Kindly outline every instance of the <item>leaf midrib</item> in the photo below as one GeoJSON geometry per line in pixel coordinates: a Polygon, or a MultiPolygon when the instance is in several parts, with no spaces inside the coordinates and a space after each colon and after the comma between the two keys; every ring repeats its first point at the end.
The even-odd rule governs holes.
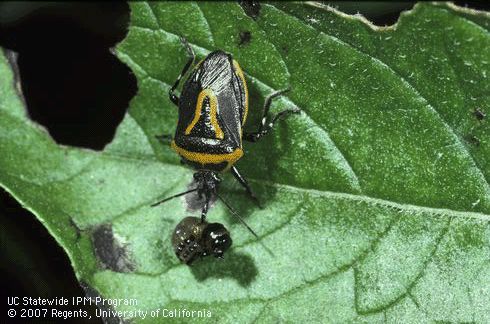
{"type": "MultiPolygon", "coordinates": [[[[309,189],[277,183],[251,178],[251,182],[261,183],[265,185],[277,187],[290,191],[298,191],[302,193],[307,193],[312,196],[317,195],[333,197],[335,199],[341,199],[343,198],[353,200],[363,201],[371,205],[381,205],[386,206],[406,212],[414,211],[416,213],[426,212],[430,215],[440,215],[466,218],[471,217],[484,221],[488,221],[489,216],[481,213],[454,211],[446,209],[419,206],[397,203],[364,195],[356,195],[345,193],[339,193],[309,189]]],[[[279,295],[264,301],[263,309],[265,309],[266,305],[274,300],[279,299],[296,291],[307,287],[314,282],[321,281],[334,275],[338,271],[322,275],[310,282],[304,282],[291,290],[279,295]]],[[[425,271],[425,266],[423,266],[414,280],[410,282],[410,286],[401,294],[380,309],[367,311],[378,311],[389,308],[410,294],[410,290],[418,281],[423,275],[425,271]]],[[[440,241],[444,237],[447,230],[449,229],[452,218],[449,218],[444,230],[439,237],[438,243],[432,251],[430,256],[424,262],[425,265],[432,260],[432,256],[437,250],[440,241]]],[[[430,106],[427,100],[420,95],[415,88],[402,78],[403,81],[409,89],[412,89],[416,96],[421,98],[430,106]]],[[[359,262],[360,258],[356,258],[352,263],[345,265],[337,270],[340,272],[352,268],[355,263],[359,262]]],[[[378,235],[372,243],[370,248],[365,250],[361,255],[367,255],[371,249],[384,235],[378,235]]],[[[445,122],[436,110],[435,113],[451,134],[455,135],[453,131],[445,122]]],[[[169,86],[166,82],[153,77],[147,73],[140,65],[140,69],[150,78],[169,86]]],[[[401,77],[387,65],[378,60],[380,65],[385,66],[392,74],[401,77]]],[[[150,28],[144,28],[154,32],[163,32],[169,34],[171,33],[160,28],[157,31],[150,28]]],[[[395,216],[390,224],[396,223],[399,218],[395,216]]],[[[356,300],[355,307],[359,314],[358,304],[356,300]]],[[[207,49],[200,47],[203,52],[210,52],[207,49]]],[[[317,34],[328,36],[324,33],[320,32],[317,34]]],[[[355,50],[350,44],[344,44],[355,50]]],[[[240,246],[246,246],[249,242],[246,242],[240,246]]],[[[377,58],[369,56],[372,60],[377,58]]],[[[325,133],[327,132],[317,124],[325,133]]],[[[390,231],[390,226],[385,230],[390,231]]],[[[257,319],[261,317],[259,312],[257,319]]],[[[264,83],[255,78],[256,81],[264,83]]],[[[471,154],[469,159],[473,160],[471,154]]],[[[285,99],[291,101],[289,97],[285,99]]],[[[361,54],[367,55],[365,52],[361,54]]],[[[336,146],[334,147],[340,152],[336,146]]],[[[274,231],[278,231],[277,227],[274,231]]],[[[130,56],[125,54],[128,58],[130,56]]],[[[353,269],[355,276],[355,269],[353,269]]]]}
{"type": "MultiPolygon", "coordinates": [[[[457,133],[447,122],[433,104],[423,96],[421,94],[419,90],[396,70],[378,57],[365,52],[351,44],[344,41],[332,35],[327,34],[315,28],[315,27],[299,18],[278,8],[272,7],[284,14],[309,27],[320,34],[326,36],[339,43],[348,47],[354,51],[367,57],[375,61],[380,65],[387,68],[390,72],[399,78],[408,88],[412,90],[415,95],[420,98],[426,103],[428,108],[436,114],[445,128],[458,144],[458,148],[467,156],[469,157],[473,165],[478,171],[479,175],[485,183],[485,188],[487,193],[490,193],[490,186],[489,181],[478,164],[462,141],[462,138],[457,133]]],[[[415,13],[419,6],[416,4],[413,9],[409,11],[411,15],[415,13]]],[[[400,17],[396,24],[398,28],[402,17],[400,17]]],[[[480,28],[485,31],[482,27],[472,22],[472,24],[480,28]]],[[[325,10],[330,11],[330,8],[321,8],[325,10]]],[[[458,17],[469,20],[465,18],[458,15],[458,17]]],[[[467,100],[466,95],[464,100],[467,100]]],[[[309,5],[308,3],[304,5],[309,5]]]]}
{"type": "MultiPolygon", "coordinates": [[[[262,183],[269,185],[280,185],[299,190],[311,191],[312,192],[336,195],[347,195],[350,197],[358,197],[365,201],[371,200],[378,203],[383,202],[387,205],[393,204],[392,206],[410,206],[410,207],[423,209],[427,211],[444,211],[448,213],[468,213],[468,217],[473,214],[482,216],[474,216],[474,218],[485,219],[490,216],[482,213],[466,211],[461,211],[444,208],[429,207],[411,204],[392,202],[392,201],[365,195],[351,194],[342,192],[324,191],[312,188],[307,188],[294,186],[287,184],[283,184],[278,182],[274,183],[259,179],[249,178],[251,182],[262,183]]],[[[170,87],[168,83],[151,75],[131,58],[129,55],[120,49],[116,49],[119,53],[125,56],[146,75],[146,77],[170,87]]],[[[164,32],[176,36],[175,34],[166,31],[162,29],[158,30],[154,30],[150,28],[132,25],[131,28],[133,27],[147,30],[153,32],[164,32]]],[[[162,163],[180,167],[187,169],[179,164],[158,160],[162,163]]],[[[208,49],[192,44],[204,52],[210,52],[208,49]]],[[[138,124],[142,132],[148,137],[147,131],[138,124]]],[[[286,100],[294,104],[295,104],[289,97],[284,96],[286,100]]],[[[253,78],[267,87],[272,88],[254,77],[253,78]]],[[[326,134],[328,137],[328,133],[319,125],[315,122],[326,134]]],[[[305,113],[313,122],[315,120],[305,113]]],[[[350,166],[345,158],[342,153],[342,155],[349,166],[350,166]]],[[[341,153],[336,146],[334,147],[341,153]]],[[[152,148],[154,150],[153,145],[152,148]]]]}
{"type": "MultiPolygon", "coordinates": [[[[362,189],[360,185],[359,178],[344,154],[331,138],[327,130],[318,123],[313,117],[309,115],[303,110],[304,114],[320,128],[324,133],[324,134],[332,144],[334,149],[338,152],[343,162],[344,171],[349,175],[349,182],[353,180],[354,183],[349,183],[354,191],[355,190],[362,192],[362,189]]],[[[155,32],[161,31],[173,36],[177,37],[179,36],[162,28],[152,7],[149,3],[145,2],[148,6],[158,28],[156,31],[150,28],[143,27],[132,24],[130,28],[134,27],[146,29],[155,32]]],[[[211,43],[215,45],[214,34],[204,12],[200,9],[199,3],[195,3],[205,21],[211,36],[211,43]]],[[[282,64],[286,70],[289,78],[290,74],[287,65],[279,51],[277,51],[275,45],[269,42],[281,59],[282,64]]],[[[270,89],[277,91],[273,87],[253,76],[247,73],[244,73],[250,78],[270,89]]],[[[170,87],[170,85],[164,81],[151,76],[146,70],[137,64],[136,64],[147,76],[164,84],[170,87]]],[[[192,45],[199,48],[201,52],[208,53],[212,51],[204,47],[193,44],[192,45]]],[[[300,107],[295,103],[285,94],[283,98],[290,103],[297,107],[300,107]]],[[[257,25],[262,31],[265,34],[261,27],[257,25]]]]}

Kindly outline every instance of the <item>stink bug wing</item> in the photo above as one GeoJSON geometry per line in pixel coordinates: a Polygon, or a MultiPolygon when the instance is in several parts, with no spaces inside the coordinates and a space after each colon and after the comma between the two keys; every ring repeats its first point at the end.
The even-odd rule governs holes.
{"type": "Polygon", "coordinates": [[[230,142],[230,147],[237,148],[241,147],[241,135],[242,119],[244,112],[244,99],[245,93],[243,86],[236,74],[235,64],[231,56],[221,51],[216,51],[209,55],[207,59],[202,64],[203,69],[202,76],[202,84],[203,88],[210,88],[216,93],[218,101],[218,118],[223,126],[225,134],[225,139],[230,142]]]}
{"type": "Polygon", "coordinates": [[[215,51],[207,56],[207,57],[199,66],[200,74],[199,79],[201,82],[201,86],[204,90],[208,88],[213,90],[217,95],[219,94],[228,88],[232,78],[232,74],[230,73],[232,69],[230,61],[229,55],[221,51],[215,51]]]}
{"type": "Polygon", "coordinates": [[[176,131],[176,135],[180,134],[184,134],[186,128],[192,121],[194,117],[196,109],[196,105],[198,96],[202,89],[199,82],[198,77],[199,75],[198,70],[194,70],[184,84],[182,92],[179,101],[179,107],[178,111],[179,117],[176,131]]]}
{"type": "Polygon", "coordinates": [[[183,159],[187,163],[198,169],[205,169],[217,171],[223,171],[230,167],[243,155],[242,144],[242,126],[246,112],[244,105],[246,101],[246,92],[245,81],[237,63],[233,61],[232,56],[222,51],[214,51],[196,66],[184,86],[179,102],[179,120],[172,147],[183,159]]]}
{"type": "Polygon", "coordinates": [[[239,98],[239,109],[241,125],[243,126],[246,122],[248,111],[248,89],[244,74],[239,64],[234,59],[233,61],[234,74],[232,82],[233,88],[234,93],[236,98],[239,98]]]}
{"type": "MultiPolygon", "coordinates": [[[[223,132],[223,138],[218,138],[225,140],[230,148],[241,148],[241,126],[244,113],[244,106],[243,108],[244,96],[243,83],[237,76],[232,58],[227,54],[221,51],[216,51],[209,54],[194,70],[184,85],[179,103],[179,120],[175,136],[184,135],[186,130],[193,121],[197,112],[205,110],[197,108],[198,98],[202,91],[209,89],[216,98],[217,104],[217,112],[216,116],[219,127],[223,132]]],[[[198,119],[209,118],[201,113],[198,119]]]]}

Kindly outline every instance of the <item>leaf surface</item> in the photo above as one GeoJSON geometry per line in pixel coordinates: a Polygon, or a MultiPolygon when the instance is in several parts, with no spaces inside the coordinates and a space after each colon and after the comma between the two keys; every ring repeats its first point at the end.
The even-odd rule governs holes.
{"type": "MultiPolygon", "coordinates": [[[[263,5],[257,20],[248,17],[236,3],[184,2],[133,2],[128,36],[115,50],[119,58],[131,67],[138,80],[138,92],[113,141],[101,152],[55,145],[45,131],[28,119],[8,59],[0,55],[0,183],[39,218],[68,253],[78,278],[105,298],[137,298],[138,306],[118,305],[117,310],[190,309],[212,311],[212,317],[203,321],[247,322],[296,321],[365,322],[490,321],[490,186],[490,130],[487,120],[477,120],[473,111],[490,107],[488,14],[463,9],[447,4],[420,3],[393,27],[376,28],[362,20],[319,5],[284,3],[263,5]],[[245,155],[237,164],[266,207],[258,210],[229,174],[219,191],[261,236],[258,242],[218,202],[212,208],[208,219],[226,224],[235,243],[223,262],[209,258],[190,267],[178,263],[169,240],[175,225],[186,215],[198,213],[186,210],[186,199],[176,199],[153,209],[149,205],[161,198],[183,191],[191,184],[192,171],[180,165],[178,156],[153,136],[173,133],[178,112],[168,99],[168,91],[188,59],[178,35],[186,36],[200,59],[216,48],[231,52],[245,72],[250,91],[251,113],[245,129],[251,131],[258,125],[263,98],[273,91],[291,86],[291,92],[273,103],[273,111],[296,106],[303,112],[279,122],[272,135],[255,144],[245,144],[245,155]],[[248,42],[242,38],[246,31],[252,36],[248,42]]],[[[158,322],[163,319],[147,317],[136,322],[158,322]]]]}

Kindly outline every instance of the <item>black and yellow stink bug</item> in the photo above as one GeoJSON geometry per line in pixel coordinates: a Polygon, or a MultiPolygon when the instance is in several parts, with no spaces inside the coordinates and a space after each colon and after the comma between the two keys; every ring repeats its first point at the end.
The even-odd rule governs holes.
{"type": "MultiPolygon", "coordinates": [[[[275,91],[267,97],[263,109],[263,116],[257,131],[249,133],[244,132],[243,128],[247,118],[249,103],[247,86],[243,71],[231,55],[220,50],[212,52],[194,67],[184,85],[179,99],[175,93],[181,79],[193,64],[195,59],[194,51],[185,39],[180,38],[188,53],[189,59],[169,92],[170,100],[179,108],[179,117],[176,131],[170,146],[181,156],[182,162],[191,166],[196,170],[194,177],[197,187],[167,198],[151,205],[155,206],[171,199],[193,192],[197,191],[199,198],[204,198],[204,203],[201,214],[201,223],[205,222],[210,200],[216,195],[230,210],[253,234],[257,236],[250,228],[217,193],[218,186],[221,180],[218,173],[229,170],[245,189],[249,196],[258,203],[257,199],[247,182],[234,165],[243,155],[242,140],[256,142],[273,128],[275,122],[287,114],[300,112],[298,108],[283,110],[268,120],[269,110],[273,98],[277,97],[290,89],[275,91]]],[[[161,136],[160,139],[168,139],[170,136],[161,136]]]]}

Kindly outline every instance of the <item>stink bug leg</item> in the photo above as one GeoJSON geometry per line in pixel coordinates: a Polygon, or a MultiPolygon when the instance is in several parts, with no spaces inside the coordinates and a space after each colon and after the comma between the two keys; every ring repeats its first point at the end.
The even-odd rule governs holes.
{"type": "Polygon", "coordinates": [[[231,171],[233,175],[246,190],[247,194],[251,197],[251,199],[255,201],[255,202],[261,209],[263,208],[259,201],[257,197],[253,192],[251,188],[246,180],[239,172],[235,166],[231,166],[231,171]]]}
{"type": "Polygon", "coordinates": [[[289,114],[294,113],[300,113],[300,108],[287,109],[280,112],[273,116],[270,122],[267,124],[267,118],[270,108],[273,99],[282,95],[290,90],[290,88],[286,88],[272,93],[266,98],[263,109],[263,116],[257,132],[247,132],[243,134],[243,139],[252,142],[256,142],[270,131],[273,127],[276,121],[282,117],[289,114]]]}
{"type": "MultiPolygon", "coordinates": [[[[259,237],[217,192],[221,179],[219,173],[230,170],[239,183],[245,188],[247,193],[261,207],[256,196],[245,179],[233,165],[244,155],[242,139],[255,142],[270,131],[278,119],[290,113],[298,113],[300,109],[288,109],[268,118],[272,99],[281,95],[289,89],[277,91],[269,95],[265,101],[261,123],[256,132],[242,134],[248,111],[248,90],[244,74],[238,62],[233,59],[232,55],[221,50],[216,50],[210,53],[198,64],[193,67],[183,86],[179,97],[175,92],[181,80],[193,65],[195,57],[193,50],[187,41],[181,37],[181,41],[187,51],[188,60],[182,71],[169,91],[169,98],[178,108],[179,117],[173,138],[167,135],[157,137],[164,142],[171,140],[171,148],[180,156],[182,161],[195,169],[194,178],[195,188],[156,202],[153,206],[157,205],[192,192],[197,192],[198,197],[204,200],[199,223],[195,217],[182,223],[184,229],[197,229],[208,228],[206,219],[211,199],[215,197],[219,198],[236,218],[256,237],[259,237]]],[[[189,263],[197,256],[210,254],[211,248],[204,245],[201,239],[196,240],[181,234],[176,229],[177,240],[175,244],[177,254],[182,261],[189,263]]],[[[219,257],[231,243],[231,239],[217,240],[217,232],[209,232],[213,245],[224,245],[213,248],[213,253],[219,257]]],[[[224,227],[216,231],[229,235],[224,227]]]]}
{"type": "Polygon", "coordinates": [[[179,98],[175,95],[174,91],[178,86],[182,78],[193,64],[195,59],[195,55],[193,49],[184,37],[180,37],[180,39],[182,43],[186,49],[189,58],[181,73],[179,75],[174,84],[169,91],[169,95],[170,99],[174,104],[178,106],[179,102],[179,98]]]}
{"type": "Polygon", "coordinates": [[[160,135],[155,135],[155,138],[161,142],[165,144],[169,144],[170,143],[172,139],[172,135],[168,134],[164,134],[160,135]]]}
{"type": "MultiPolygon", "coordinates": [[[[186,50],[188,54],[189,58],[186,64],[181,72],[177,78],[174,84],[169,91],[169,98],[177,107],[179,103],[179,99],[175,93],[175,90],[178,86],[182,78],[193,64],[195,59],[195,55],[191,46],[184,37],[179,37],[186,50]]],[[[156,135],[155,137],[164,144],[170,144],[172,139],[172,135],[168,134],[164,134],[160,135],[156,135]]]]}

